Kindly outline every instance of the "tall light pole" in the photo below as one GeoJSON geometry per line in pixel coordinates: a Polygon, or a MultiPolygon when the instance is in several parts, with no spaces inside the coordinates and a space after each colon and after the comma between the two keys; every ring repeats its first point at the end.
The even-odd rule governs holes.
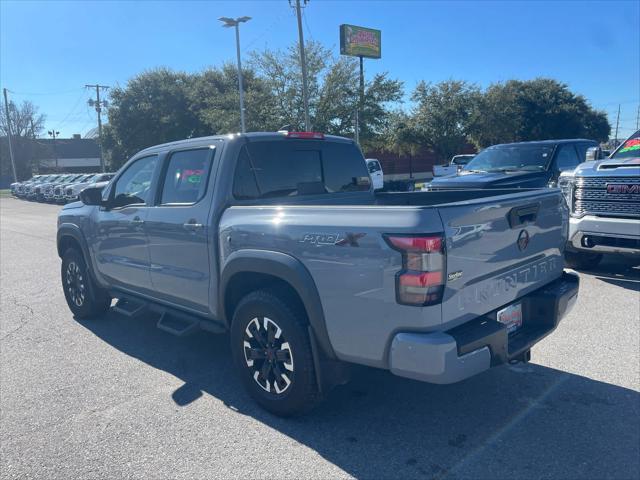
{"type": "Polygon", "coordinates": [[[57,173],[59,171],[58,160],[58,156],[56,143],[56,139],[60,132],[55,130],[49,130],[48,132],[49,136],[51,136],[53,140],[53,145],[55,160],[55,167],[57,173]]]}
{"type": "Polygon", "coordinates": [[[239,24],[249,21],[252,17],[244,16],[234,19],[227,17],[220,17],[219,21],[223,22],[223,27],[228,28],[235,27],[237,54],[237,59],[240,105],[240,112],[241,132],[246,133],[245,118],[243,83],[241,64],[239,28],[239,24]]]}

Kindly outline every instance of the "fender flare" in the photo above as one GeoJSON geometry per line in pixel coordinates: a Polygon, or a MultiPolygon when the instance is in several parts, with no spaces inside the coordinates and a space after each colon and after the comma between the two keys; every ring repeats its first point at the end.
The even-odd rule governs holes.
{"type": "Polygon", "coordinates": [[[61,250],[61,242],[64,237],[71,237],[79,244],[84,258],[88,268],[89,273],[93,280],[99,285],[103,286],[103,282],[100,282],[96,274],[94,260],[90,255],[88,245],[85,237],[81,230],[77,225],[70,223],[63,223],[58,227],[56,239],[56,243],[58,254],[61,259],[65,252],[61,250]]]}
{"type": "Polygon", "coordinates": [[[318,346],[327,359],[336,359],[327,331],[322,305],[315,282],[306,267],[297,259],[287,254],[273,251],[247,249],[233,252],[228,258],[224,265],[220,279],[219,298],[220,312],[225,316],[225,320],[228,326],[231,319],[226,318],[226,309],[225,300],[227,287],[233,276],[239,273],[259,273],[274,276],[288,283],[296,292],[302,301],[306,311],[313,336],[318,346]]]}
{"type": "Polygon", "coordinates": [[[82,250],[85,260],[89,258],[88,253],[88,248],[86,240],[82,232],[78,226],[74,224],[70,223],[63,223],[58,227],[56,241],[58,254],[61,259],[65,252],[61,250],[61,242],[64,237],[71,237],[78,242],[82,250]]]}

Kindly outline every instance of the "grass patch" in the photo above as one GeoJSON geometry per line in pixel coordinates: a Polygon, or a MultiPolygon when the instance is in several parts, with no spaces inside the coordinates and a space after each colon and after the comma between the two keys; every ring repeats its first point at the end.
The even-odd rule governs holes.
{"type": "Polygon", "coordinates": [[[4,198],[5,197],[10,197],[11,195],[10,189],[0,189],[0,197],[4,198]]]}

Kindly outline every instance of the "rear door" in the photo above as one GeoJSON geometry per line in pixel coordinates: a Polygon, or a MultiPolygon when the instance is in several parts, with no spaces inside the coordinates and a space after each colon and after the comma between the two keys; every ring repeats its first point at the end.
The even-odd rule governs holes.
{"type": "Polygon", "coordinates": [[[563,253],[568,231],[568,210],[559,190],[545,189],[450,204],[439,208],[445,230],[447,282],[443,302],[443,321],[458,324],[506,305],[560,276],[563,270],[563,253]]]}
{"type": "Polygon", "coordinates": [[[155,206],[150,209],[146,223],[146,229],[150,240],[149,249],[151,266],[150,270],[154,293],[165,300],[177,302],[198,310],[207,311],[211,286],[211,275],[210,256],[212,231],[208,221],[213,199],[213,183],[211,175],[216,149],[212,146],[171,152],[165,160],[162,171],[155,206]]]}

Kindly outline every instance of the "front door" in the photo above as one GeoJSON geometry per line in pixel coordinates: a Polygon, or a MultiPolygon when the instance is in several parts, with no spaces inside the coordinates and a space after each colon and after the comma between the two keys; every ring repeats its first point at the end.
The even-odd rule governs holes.
{"type": "Polygon", "coordinates": [[[149,240],[150,265],[151,279],[155,295],[164,300],[178,303],[203,312],[207,312],[211,285],[211,263],[212,237],[215,233],[208,221],[212,207],[213,189],[212,166],[215,155],[215,148],[209,147],[172,152],[165,160],[162,176],[159,183],[156,206],[151,209],[145,224],[149,240]]]}
{"type": "Polygon", "coordinates": [[[101,207],[96,214],[96,225],[95,240],[92,244],[99,274],[107,278],[112,285],[139,291],[151,289],[149,269],[149,251],[145,223],[147,219],[151,197],[152,178],[157,162],[157,155],[141,158],[131,163],[116,180],[110,191],[108,208],[101,207]]]}

